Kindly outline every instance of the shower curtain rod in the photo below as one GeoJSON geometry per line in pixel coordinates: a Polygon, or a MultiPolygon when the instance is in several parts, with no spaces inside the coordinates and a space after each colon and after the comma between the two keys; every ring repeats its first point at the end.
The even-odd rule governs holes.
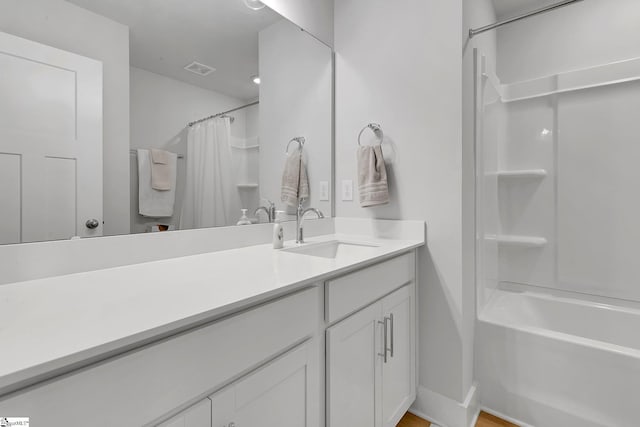
{"type": "Polygon", "coordinates": [[[551,11],[584,0],[566,0],[526,13],[519,15],[485,26],[475,29],[469,29],[469,37],[470,39],[477,35],[513,22],[528,18],[533,16],[551,11]]]}
{"type": "Polygon", "coordinates": [[[188,123],[189,128],[190,127],[194,125],[208,120],[214,118],[219,117],[232,112],[245,108],[259,104],[259,100],[254,102],[250,103],[233,109],[212,115],[198,120],[188,123]]]}

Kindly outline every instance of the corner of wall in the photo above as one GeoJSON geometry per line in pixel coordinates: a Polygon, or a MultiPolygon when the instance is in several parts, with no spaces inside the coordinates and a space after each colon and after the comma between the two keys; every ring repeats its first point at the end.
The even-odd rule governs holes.
{"type": "Polygon", "coordinates": [[[477,398],[477,385],[475,382],[467,392],[465,400],[461,403],[426,388],[419,386],[416,400],[409,411],[414,414],[430,421],[440,427],[473,427],[477,419],[480,410],[477,398]]]}
{"type": "Polygon", "coordinates": [[[334,29],[333,25],[334,9],[334,0],[263,0],[263,3],[328,46],[333,47],[334,41],[334,29]]]}

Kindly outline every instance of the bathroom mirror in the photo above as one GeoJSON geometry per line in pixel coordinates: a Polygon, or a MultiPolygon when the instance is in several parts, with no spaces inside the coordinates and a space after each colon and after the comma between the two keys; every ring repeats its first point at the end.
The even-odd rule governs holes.
{"type": "Polygon", "coordinates": [[[289,155],[301,149],[309,184],[309,196],[303,204],[321,209],[328,217],[332,211],[329,190],[332,186],[332,49],[258,1],[238,0],[0,0],[0,244],[8,244],[207,227],[237,225],[244,207],[251,223],[269,222],[264,210],[255,213],[256,209],[273,201],[278,210],[285,210],[284,219],[293,219],[294,208],[280,201],[286,146],[293,138],[304,137],[304,144],[290,143],[289,155]]]}

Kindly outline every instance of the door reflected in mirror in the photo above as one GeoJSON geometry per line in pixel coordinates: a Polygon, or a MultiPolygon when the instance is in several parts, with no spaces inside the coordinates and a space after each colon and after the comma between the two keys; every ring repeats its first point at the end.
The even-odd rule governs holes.
{"type": "Polygon", "coordinates": [[[304,196],[304,204],[331,214],[331,202],[323,189],[332,187],[332,50],[267,7],[250,9],[244,0],[143,1],[117,0],[15,0],[4,2],[0,20],[0,244],[20,243],[97,236],[237,225],[244,208],[251,223],[273,221],[273,210],[284,210],[283,219],[293,219],[298,197],[304,196]],[[287,159],[286,148],[291,139],[304,137],[304,145],[291,144],[288,154],[301,160],[287,159]],[[284,167],[296,164],[293,181],[282,178],[293,173],[284,167]]]}

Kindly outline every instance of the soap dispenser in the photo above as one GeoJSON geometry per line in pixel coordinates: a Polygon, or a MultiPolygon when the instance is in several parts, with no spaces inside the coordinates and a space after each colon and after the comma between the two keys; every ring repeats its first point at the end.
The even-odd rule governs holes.
{"type": "Polygon", "coordinates": [[[247,218],[247,213],[248,209],[241,209],[242,213],[241,217],[237,223],[237,225],[250,225],[252,224],[248,217],[247,218]]]}
{"type": "Polygon", "coordinates": [[[282,223],[281,225],[283,211],[277,211],[275,217],[275,223],[273,229],[273,249],[279,249],[283,248],[284,244],[284,233],[282,223]]]}

